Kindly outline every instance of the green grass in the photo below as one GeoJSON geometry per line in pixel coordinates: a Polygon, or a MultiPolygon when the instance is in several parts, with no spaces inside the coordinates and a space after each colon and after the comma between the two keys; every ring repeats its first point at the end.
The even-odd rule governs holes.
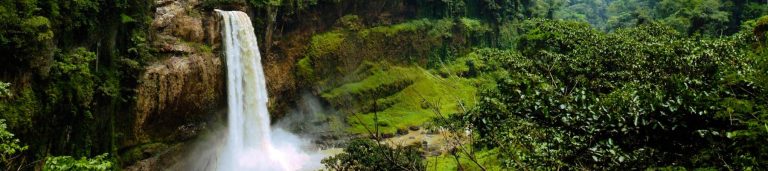
{"type": "MultiPolygon", "coordinates": [[[[381,133],[394,133],[399,129],[405,129],[411,126],[419,126],[432,120],[437,114],[429,106],[434,103],[439,109],[440,113],[447,115],[464,112],[460,104],[467,109],[474,105],[478,86],[487,86],[493,76],[479,71],[477,68],[488,68],[476,53],[447,61],[444,66],[428,70],[412,64],[418,62],[407,62],[413,55],[408,53],[401,59],[373,63],[360,61],[383,59],[380,56],[397,56],[401,54],[386,53],[388,48],[397,47],[387,44],[392,41],[411,42],[416,40],[400,38],[405,34],[424,38],[438,42],[445,38],[451,37],[456,27],[465,27],[473,32],[482,32],[486,26],[481,21],[467,18],[459,19],[418,19],[396,24],[355,30],[341,29],[313,36],[308,51],[308,57],[300,60],[298,66],[299,75],[317,84],[322,91],[321,96],[338,110],[345,114],[344,120],[350,125],[347,129],[350,133],[367,133],[374,130],[378,124],[381,133]],[[365,44],[361,46],[371,49],[362,51],[350,50],[345,47],[355,47],[348,43],[365,44]],[[374,109],[374,101],[378,105],[374,109]],[[343,77],[339,79],[332,78],[343,77]]],[[[429,50],[423,50],[432,46],[419,46],[422,50],[417,50],[416,55],[420,52],[429,53],[429,50]]],[[[422,42],[415,45],[430,44],[429,42],[422,42]]]]}
{"type": "Polygon", "coordinates": [[[367,64],[372,65],[371,68],[362,72],[367,72],[368,76],[360,81],[345,84],[322,95],[327,98],[337,98],[343,96],[358,95],[362,95],[370,91],[374,91],[376,88],[401,82],[415,79],[422,76],[419,72],[421,72],[417,67],[406,67],[390,66],[387,64],[367,64]]]}
{"type": "MultiPolygon", "coordinates": [[[[437,156],[427,157],[427,171],[459,170],[456,160],[454,155],[449,154],[442,154],[444,155],[437,156]]],[[[498,155],[498,149],[491,150],[485,150],[475,151],[475,159],[487,170],[494,171],[499,170],[503,170],[500,162],[497,157],[498,155]]],[[[473,171],[481,169],[465,155],[461,152],[459,155],[459,161],[463,170],[473,171]]]]}
{"type": "Polygon", "coordinates": [[[373,111],[356,113],[347,116],[347,121],[349,125],[348,131],[352,133],[367,133],[374,130],[376,123],[378,123],[380,133],[395,133],[397,129],[406,129],[410,126],[417,126],[429,121],[437,115],[429,106],[431,104],[437,107],[442,114],[446,115],[463,112],[460,102],[467,108],[471,107],[474,103],[477,91],[474,85],[477,80],[457,77],[441,78],[420,67],[414,66],[403,67],[399,66],[388,66],[384,64],[379,64],[370,71],[370,75],[359,81],[346,84],[325,93],[321,96],[331,101],[352,97],[371,96],[383,87],[394,84],[406,82],[411,83],[400,89],[396,89],[392,94],[384,94],[379,97],[356,98],[360,99],[371,99],[370,101],[358,103],[352,108],[372,108],[374,98],[382,109],[377,110],[378,122],[373,122],[376,116],[373,111]]]}

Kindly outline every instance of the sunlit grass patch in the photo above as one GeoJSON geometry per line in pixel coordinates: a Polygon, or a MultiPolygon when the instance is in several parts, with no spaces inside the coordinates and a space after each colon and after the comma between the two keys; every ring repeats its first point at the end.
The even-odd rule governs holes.
{"type": "Polygon", "coordinates": [[[419,67],[413,66],[402,67],[398,66],[375,66],[370,75],[359,81],[345,84],[322,95],[326,99],[333,101],[346,101],[352,103],[351,107],[358,110],[347,116],[347,121],[350,125],[349,132],[354,133],[364,133],[373,132],[378,124],[380,133],[389,134],[395,133],[399,129],[406,129],[411,126],[418,126],[429,121],[438,114],[432,108],[438,108],[440,113],[446,115],[462,112],[474,104],[476,89],[473,85],[476,80],[457,77],[443,78],[433,74],[429,71],[419,67]],[[401,86],[390,86],[398,83],[406,83],[401,86]],[[374,109],[374,100],[376,100],[376,106],[374,109]]]}

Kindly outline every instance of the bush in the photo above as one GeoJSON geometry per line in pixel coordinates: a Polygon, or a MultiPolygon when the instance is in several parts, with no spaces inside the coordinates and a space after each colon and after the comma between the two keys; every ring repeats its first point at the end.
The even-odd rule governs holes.
{"type": "Polygon", "coordinates": [[[334,170],[350,170],[373,171],[406,170],[427,170],[424,167],[423,159],[417,145],[396,148],[392,148],[386,145],[367,139],[356,139],[350,141],[343,153],[324,159],[322,161],[326,168],[334,170]]]}
{"type": "Polygon", "coordinates": [[[8,125],[9,128],[14,130],[21,131],[27,130],[32,128],[32,117],[40,111],[41,106],[39,102],[37,97],[34,92],[31,88],[24,88],[17,93],[12,96],[8,96],[4,98],[0,97],[0,118],[3,118],[8,125]]]}
{"type": "Polygon", "coordinates": [[[0,98],[5,97],[7,97],[11,95],[11,92],[9,86],[10,88],[10,83],[7,83],[0,81],[0,98]]]}
{"type": "Polygon", "coordinates": [[[18,153],[27,149],[29,147],[21,145],[19,139],[14,138],[14,134],[8,131],[4,119],[0,119],[0,165],[4,168],[10,168],[13,164],[13,155],[18,153]]]}
{"type": "Polygon", "coordinates": [[[47,157],[43,169],[45,171],[78,171],[82,170],[99,171],[114,170],[113,164],[108,158],[108,153],[103,154],[90,159],[83,157],[77,160],[70,156],[63,156],[47,157]]]}

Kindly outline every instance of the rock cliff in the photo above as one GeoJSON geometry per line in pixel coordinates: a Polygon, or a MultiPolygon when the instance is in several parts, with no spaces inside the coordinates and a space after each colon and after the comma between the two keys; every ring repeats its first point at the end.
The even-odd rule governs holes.
{"type": "MultiPolygon", "coordinates": [[[[273,34],[265,34],[264,11],[249,8],[244,4],[219,4],[210,6],[203,0],[156,0],[150,30],[150,42],[159,59],[144,68],[136,88],[136,103],[132,110],[132,118],[129,139],[121,143],[121,160],[125,170],[162,170],[169,165],[177,162],[189,144],[184,142],[213,126],[206,124],[226,117],[226,82],[225,63],[220,45],[221,38],[219,18],[211,9],[237,10],[246,11],[252,18],[262,54],[262,61],[267,79],[270,112],[273,118],[283,117],[287,110],[295,101],[303,81],[298,79],[296,73],[296,62],[305,55],[306,48],[313,34],[327,30],[334,26],[338,18],[350,13],[358,14],[371,20],[384,18],[388,22],[403,20],[402,16],[413,12],[414,8],[405,5],[401,2],[394,3],[387,1],[343,1],[339,3],[321,3],[300,13],[287,13],[278,15],[273,34]]],[[[386,23],[368,23],[372,24],[388,24],[386,23]]]]}
{"type": "Polygon", "coordinates": [[[205,122],[214,116],[213,114],[222,109],[226,99],[224,63],[218,51],[218,25],[212,12],[203,11],[198,8],[200,2],[196,0],[157,0],[156,5],[156,11],[151,26],[151,42],[153,47],[159,54],[160,59],[144,68],[145,72],[141,75],[137,89],[137,99],[134,111],[135,112],[132,130],[134,139],[123,143],[125,147],[154,141],[176,141],[191,138],[197,132],[205,127],[205,122]]]}

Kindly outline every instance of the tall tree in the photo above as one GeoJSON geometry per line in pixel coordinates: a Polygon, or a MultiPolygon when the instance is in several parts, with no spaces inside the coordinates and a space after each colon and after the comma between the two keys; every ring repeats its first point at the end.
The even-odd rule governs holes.
{"type": "Polygon", "coordinates": [[[658,5],[657,12],[660,18],[660,21],[675,28],[676,30],[690,34],[700,33],[698,34],[710,33],[715,34],[722,33],[725,29],[724,25],[726,25],[729,20],[731,13],[724,10],[724,4],[719,0],[661,0],[658,5]]]}

